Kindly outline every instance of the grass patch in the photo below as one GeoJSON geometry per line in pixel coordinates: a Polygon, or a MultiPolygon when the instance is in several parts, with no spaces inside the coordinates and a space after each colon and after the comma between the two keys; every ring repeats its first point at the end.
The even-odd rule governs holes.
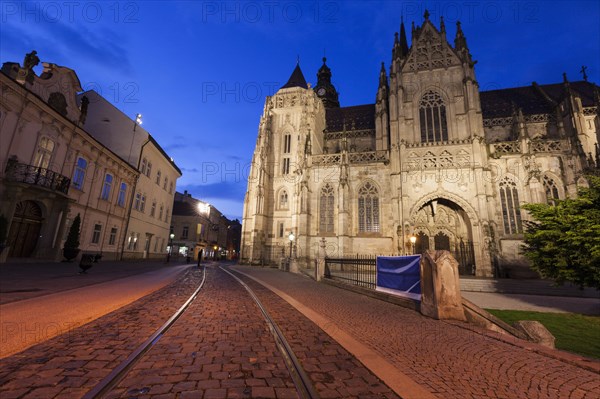
{"type": "Polygon", "coordinates": [[[583,315],[570,313],[548,313],[528,311],[485,309],[489,312],[511,325],[518,320],[533,320],[538,321],[546,327],[556,338],[556,348],[593,358],[600,359],[600,317],[583,315]]]}

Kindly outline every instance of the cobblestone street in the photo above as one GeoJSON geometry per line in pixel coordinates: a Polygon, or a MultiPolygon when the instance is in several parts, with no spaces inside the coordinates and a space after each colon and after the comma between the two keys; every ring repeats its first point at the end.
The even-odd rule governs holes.
{"type": "MultiPolygon", "coordinates": [[[[315,281],[304,276],[281,272],[273,269],[213,264],[206,267],[206,282],[188,309],[141,359],[106,397],[119,398],[296,398],[298,394],[291,375],[259,308],[240,284],[218,266],[231,270],[252,289],[282,333],[321,398],[595,398],[600,395],[600,364],[576,356],[505,338],[460,323],[436,321],[404,308],[315,281]]],[[[131,304],[76,329],[0,361],[0,398],[81,398],[122,362],[184,303],[201,282],[202,270],[191,266],[177,281],[131,304]]]]}

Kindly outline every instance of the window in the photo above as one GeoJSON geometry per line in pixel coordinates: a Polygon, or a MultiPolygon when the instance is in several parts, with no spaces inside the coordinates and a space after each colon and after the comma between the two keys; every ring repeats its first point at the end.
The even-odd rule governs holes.
{"type": "Polygon", "coordinates": [[[109,243],[108,244],[112,246],[115,245],[117,232],[117,228],[113,227],[114,228],[111,228],[109,239],[109,243]]]}
{"type": "Polygon", "coordinates": [[[321,189],[320,202],[320,229],[319,229],[321,233],[333,233],[334,229],[334,190],[332,186],[328,183],[321,189]]]}
{"type": "Polygon", "coordinates": [[[105,178],[101,194],[101,199],[105,200],[109,200],[112,186],[113,177],[112,175],[107,173],[105,176],[105,178]]]}
{"type": "Polygon", "coordinates": [[[148,162],[146,172],[146,176],[149,177],[150,177],[152,168],[152,163],[150,162],[148,162]]]}
{"type": "Polygon", "coordinates": [[[142,212],[146,211],[145,210],[145,206],[146,198],[145,194],[142,194],[141,196],[140,207],[139,211],[142,212]]]}
{"type": "Polygon", "coordinates": [[[170,182],[169,185],[169,194],[172,194],[173,190],[173,182],[170,182]]]}
{"type": "Polygon", "coordinates": [[[159,220],[162,220],[163,216],[163,211],[164,209],[162,204],[161,203],[159,210],[159,220]]]}
{"type": "Polygon", "coordinates": [[[150,214],[150,216],[155,217],[156,205],[157,205],[156,201],[153,201],[152,204],[150,214]]]}
{"type": "Polygon", "coordinates": [[[137,248],[137,243],[139,235],[137,233],[133,232],[131,232],[129,237],[128,238],[127,250],[136,250],[137,248]]]}
{"type": "Polygon", "coordinates": [[[138,192],[137,194],[136,192],[134,204],[134,209],[139,210],[140,208],[141,197],[141,193],[138,192]]]}
{"type": "Polygon", "coordinates": [[[165,221],[168,221],[168,219],[170,215],[170,211],[169,207],[166,208],[165,217],[165,221]]]}
{"type": "Polygon", "coordinates": [[[547,176],[543,176],[543,183],[546,195],[546,199],[548,204],[552,205],[554,204],[554,200],[560,199],[558,188],[554,180],[547,176]]]}
{"type": "Polygon", "coordinates": [[[421,142],[431,142],[448,141],[448,134],[446,114],[446,109],[443,100],[439,94],[433,91],[428,91],[423,96],[419,104],[420,118],[421,142]]]}
{"type": "Polygon", "coordinates": [[[145,158],[143,158],[141,166],[141,173],[144,174],[146,173],[147,167],[147,159],[145,158]]]}
{"type": "Polygon", "coordinates": [[[291,149],[291,135],[288,134],[284,136],[284,144],[283,153],[286,154],[290,153],[291,149]]]}
{"type": "Polygon", "coordinates": [[[279,208],[282,209],[287,209],[288,207],[288,194],[286,190],[282,190],[280,193],[279,200],[279,208]]]}
{"type": "Polygon", "coordinates": [[[34,166],[37,167],[47,169],[49,166],[52,155],[55,145],[54,141],[53,141],[47,137],[42,137],[39,142],[37,150],[34,161],[34,166]]]}
{"type": "Polygon", "coordinates": [[[282,222],[280,222],[279,225],[278,237],[281,238],[283,237],[284,233],[284,223],[282,222]]]}
{"type": "Polygon", "coordinates": [[[119,194],[117,204],[118,206],[123,207],[125,206],[126,195],[127,191],[127,184],[123,182],[122,182],[120,186],[119,194]]]}
{"type": "Polygon", "coordinates": [[[72,183],[73,187],[79,190],[82,190],[84,182],[87,165],[87,161],[83,158],[79,157],[76,164],[72,183]]]}
{"type": "Polygon", "coordinates": [[[359,228],[359,232],[379,232],[379,211],[378,190],[370,182],[366,182],[358,191],[358,208],[359,228]]]}
{"type": "Polygon", "coordinates": [[[102,226],[100,224],[96,224],[95,223],[92,237],[92,241],[90,241],[94,244],[98,244],[100,240],[102,226]]]}
{"type": "Polygon", "coordinates": [[[504,230],[505,234],[517,234],[522,233],[522,224],[519,204],[518,191],[515,183],[506,177],[504,180],[500,182],[500,195],[504,224],[504,230]]]}
{"type": "Polygon", "coordinates": [[[282,170],[282,174],[289,174],[290,170],[290,158],[283,158],[282,170]]]}
{"type": "Polygon", "coordinates": [[[189,227],[187,226],[183,226],[182,235],[182,239],[187,239],[188,237],[189,231],[189,227]]]}
{"type": "Polygon", "coordinates": [[[164,180],[163,189],[165,190],[167,189],[168,177],[165,176],[164,180]]]}
{"type": "Polygon", "coordinates": [[[160,186],[161,178],[161,171],[159,170],[157,171],[156,180],[156,184],[160,186]]]}

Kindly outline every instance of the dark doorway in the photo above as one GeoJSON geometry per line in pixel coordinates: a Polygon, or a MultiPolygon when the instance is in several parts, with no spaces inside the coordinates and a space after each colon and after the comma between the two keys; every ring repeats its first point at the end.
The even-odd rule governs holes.
{"type": "Polygon", "coordinates": [[[425,233],[421,232],[416,235],[415,252],[415,254],[422,254],[427,250],[429,249],[429,237],[425,233]]]}
{"type": "Polygon", "coordinates": [[[9,257],[31,257],[37,244],[42,223],[42,212],[40,207],[33,201],[28,200],[19,202],[16,207],[15,213],[12,221],[8,239],[8,243],[10,247],[9,257]]]}

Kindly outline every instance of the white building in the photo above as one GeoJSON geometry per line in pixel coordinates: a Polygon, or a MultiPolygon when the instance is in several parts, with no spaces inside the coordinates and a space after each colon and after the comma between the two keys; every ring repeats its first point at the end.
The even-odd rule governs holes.
{"type": "Polygon", "coordinates": [[[139,121],[133,121],[95,91],[88,91],[80,95],[80,98],[87,97],[89,104],[84,129],[135,167],[140,173],[133,186],[133,195],[130,199],[130,213],[123,242],[123,259],[154,258],[161,258],[165,256],[168,245],[173,203],[177,179],[182,175],[180,169],[149,133],[141,127],[139,121]]]}
{"type": "Polygon", "coordinates": [[[321,239],[326,238],[328,256],[337,257],[359,254],[403,254],[432,249],[451,250],[459,260],[461,273],[482,276],[507,275],[516,276],[528,272],[528,267],[519,251],[523,236],[523,222],[528,217],[519,207],[524,203],[549,201],[576,195],[577,186],[586,184],[584,173],[599,163],[598,145],[600,92],[598,86],[587,81],[569,82],[565,76],[562,83],[480,92],[466,39],[459,22],[453,46],[448,43],[443,19],[438,30],[426,13],[423,25],[413,28],[410,48],[402,23],[400,35],[396,36],[389,72],[382,63],[374,104],[340,107],[337,93],[331,82],[331,71],[323,61],[314,90],[308,85],[298,64],[286,85],[265,101],[244,206],[241,259],[248,263],[277,262],[289,245],[288,234],[293,231],[298,261],[307,265],[313,262],[321,239]],[[413,234],[417,239],[414,250],[409,239],[413,234]]]}

